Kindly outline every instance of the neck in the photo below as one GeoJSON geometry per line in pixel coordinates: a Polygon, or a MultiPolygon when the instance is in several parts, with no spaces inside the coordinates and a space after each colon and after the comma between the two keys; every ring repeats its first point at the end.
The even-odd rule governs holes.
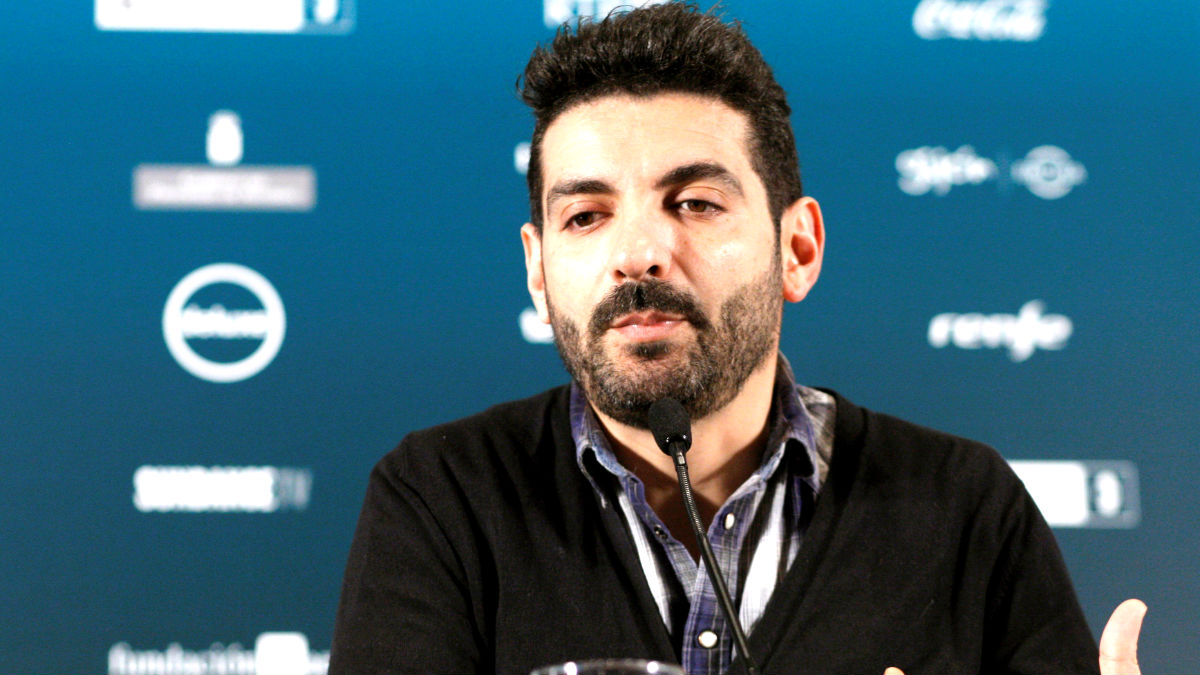
{"type": "MultiPolygon", "coordinates": [[[[692,421],[692,446],[687,455],[690,478],[702,520],[706,528],[718,509],[759,466],[768,431],[767,425],[775,381],[777,353],[772,352],[749,377],[733,400],[717,411],[703,418],[692,421]]],[[[684,519],[673,460],[658,448],[650,432],[623,424],[595,410],[619,460],[645,484],[647,501],[676,537],[691,550],[695,546],[684,519]]]]}

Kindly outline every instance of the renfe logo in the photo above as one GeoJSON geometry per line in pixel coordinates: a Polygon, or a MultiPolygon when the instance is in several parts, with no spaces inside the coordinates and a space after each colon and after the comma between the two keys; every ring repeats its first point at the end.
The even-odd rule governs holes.
{"type": "Polygon", "coordinates": [[[1028,359],[1036,349],[1057,350],[1064,348],[1073,331],[1072,321],[1064,315],[1043,315],[1045,304],[1039,300],[1032,300],[1023,305],[1017,315],[969,313],[963,314],[945,313],[935,316],[928,325],[928,343],[935,348],[941,348],[951,344],[962,349],[999,348],[1004,347],[1008,349],[1010,359],[1015,362],[1022,362],[1028,359]]]}
{"type": "Polygon", "coordinates": [[[247,379],[261,372],[276,356],[283,342],[286,326],[284,307],[278,293],[268,280],[250,268],[230,263],[219,263],[202,267],[185,276],[169,294],[163,312],[163,334],[169,352],[184,369],[198,378],[219,383],[230,383],[247,379]],[[262,309],[231,310],[220,304],[214,304],[206,308],[189,301],[199,291],[215,284],[231,284],[243,288],[258,299],[262,309]],[[198,354],[189,343],[188,339],[261,340],[257,348],[244,358],[230,362],[217,361],[198,354]]]}

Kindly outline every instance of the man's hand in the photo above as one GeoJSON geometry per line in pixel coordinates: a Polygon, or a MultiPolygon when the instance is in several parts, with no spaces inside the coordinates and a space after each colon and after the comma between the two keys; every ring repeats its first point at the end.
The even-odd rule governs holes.
{"type": "MultiPolygon", "coordinates": [[[[1129,599],[1120,604],[1113,612],[1103,631],[1099,646],[1099,667],[1102,675],[1141,675],[1137,660],[1137,643],[1143,619],[1148,608],[1141,600],[1129,599]]],[[[886,669],[883,675],[904,675],[903,671],[893,666],[886,669]]]]}
{"type": "Polygon", "coordinates": [[[1148,608],[1141,600],[1131,599],[1123,602],[1115,609],[1104,629],[1099,644],[1099,662],[1101,675],[1141,675],[1137,659],[1137,643],[1143,619],[1148,608]]]}

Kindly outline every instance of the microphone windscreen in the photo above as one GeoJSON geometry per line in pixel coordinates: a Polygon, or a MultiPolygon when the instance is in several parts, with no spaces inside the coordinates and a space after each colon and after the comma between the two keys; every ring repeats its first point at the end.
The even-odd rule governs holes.
{"type": "Polygon", "coordinates": [[[647,422],[658,447],[666,454],[671,455],[671,444],[682,444],[682,449],[685,453],[691,446],[689,415],[681,403],[672,398],[663,398],[652,404],[647,413],[647,422]]]}

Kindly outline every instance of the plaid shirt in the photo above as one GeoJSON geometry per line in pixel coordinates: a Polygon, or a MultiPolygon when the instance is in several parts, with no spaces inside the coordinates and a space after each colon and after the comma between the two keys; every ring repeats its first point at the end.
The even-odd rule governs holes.
{"type": "MultiPolygon", "coordinates": [[[[834,404],[831,395],[796,385],[788,362],[780,353],[769,425],[768,441],[760,467],[722,505],[706,532],[717,562],[734,599],[743,628],[749,634],[761,616],[777,581],[783,577],[798,551],[813,501],[827,470],[833,439],[834,404]]],[[[693,675],[718,675],[726,671],[734,656],[734,637],[719,608],[717,597],[701,562],[697,563],[646,502],[643,482],[619,463],[579,385],[571,385],[570,417],[578,464],[601,498],[618,503],[639,555],[640,563],[666,626],[679,651],[684,670],[693,675]]]]}

